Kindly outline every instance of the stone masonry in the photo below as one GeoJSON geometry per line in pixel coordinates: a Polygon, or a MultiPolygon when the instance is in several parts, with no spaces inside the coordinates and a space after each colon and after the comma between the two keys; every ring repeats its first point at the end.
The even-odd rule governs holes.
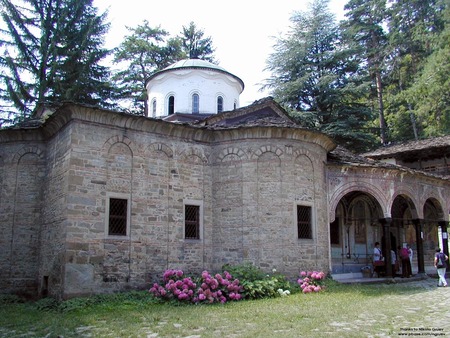
{"type": "Polygon", "coordinates": [[[47,294],[63,298],[96,293],[148,287],[151,281],[158,279],[166,268],[179,268],[188,272],[217,271],[226,263],[251,262],[267,271],[274,269],[295,279],[300,269],[329,269],[327,196],[324,179],[326,154],[334,145],[326,135],[296,128],[258,127],[211,130],[79,106],[68,106],[49,118],[42,127],[31,130],[10,130],[2,134],[0,151],[2,188],[1,199],[1,225],[2,230],[0,268],[8,273],[2,274],[0,285],[6,292],[19,292],[42,295],[47,294]],[[107,236],[107,210],[109,197],[127,198],[131,204],[127,236],[107,236]],[[199,240],[184,239],[184,204],[200,204],[203,214],[199,240]],[[312,239],[297,239],[296,205],[310,206],[313,211],[312,239]]]}

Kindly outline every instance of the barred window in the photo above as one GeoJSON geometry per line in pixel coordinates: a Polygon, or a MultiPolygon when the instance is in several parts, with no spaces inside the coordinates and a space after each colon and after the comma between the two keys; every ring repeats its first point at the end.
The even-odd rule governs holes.
{"type": "Polygon", "coordinates": [[[298,238],[301,239],[312,239],[312,208],[308,206],[305,206],[297,205],[297,220],[298,238]]]}
{"type": "Polygon", "coordinates": [[[200,206],[196,205],[185,205],[185,238],[188,239],[200,239],[200,206]]]}
{"type": "Polygon", "coordinates": [[[127,221],[128,203],[128,199],[113,198],[109,198],[109,218],[108,231],[108,235],[113,236],[126,236],[127,228],[127,221]]]}

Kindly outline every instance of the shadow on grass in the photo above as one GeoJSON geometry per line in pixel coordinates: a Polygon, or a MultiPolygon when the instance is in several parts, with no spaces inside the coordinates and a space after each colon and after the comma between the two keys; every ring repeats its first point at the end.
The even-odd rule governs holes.
{"type": "Polygon", "coordinates": [[[411,282],[403,282],[399,283],[393,282],[389,282],[369,284],[358,283],[346,284],[340,283],[331,279],[326,281],[326,289],[328,293],[343,294],[347,293],[352,294],[359,293],[365,296],[374,297],[382,297],[390,295],[411,295],[426,292],[431,292],[435,289],[429,286],[434,285],[433,279],[427,279],[411,282]]]}

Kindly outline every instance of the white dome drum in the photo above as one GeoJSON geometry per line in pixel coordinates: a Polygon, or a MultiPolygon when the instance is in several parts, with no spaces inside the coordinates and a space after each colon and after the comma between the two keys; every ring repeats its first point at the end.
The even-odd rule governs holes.
{"type": "Polygon", "coordinates": [[[149,105],[149,117],[157,117],[162,118],[176,113],[183,114],[193,114],[210,115],[239,108],[239,96],[242,92],[244,88],[244,83],[240,78],[230,73],[223,68],[207,61],[198,59],[185,59],[175,63],[168,67],[151,75],[147,80],[146,86],[148,95],[149,105]]]}

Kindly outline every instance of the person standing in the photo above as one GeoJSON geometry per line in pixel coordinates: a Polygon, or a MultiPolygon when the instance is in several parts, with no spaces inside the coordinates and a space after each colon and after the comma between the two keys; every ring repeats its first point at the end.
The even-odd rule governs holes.
{"type": "Polygon", "coordinates": [[[439,278],[438,285],[438,287],[447,287],[447,280],[446,282],[445,276],[447,265],[448,256],[441,252],[441,248],[437,247],[436,250],[434,262],[434,266],[436,267],[439,278]]]}
{"type": "Polygon", "coordinates": [[[400,257],[402,264],[402,278],[408,278],[412,276],[411,265],[408,250],[406,246],[404,246],[404,247],[400,249],[400,257]]]}
{"type": "Polygon", "coordinates": [[[377,276],[380,277],[381,273],[385,272],[384,271],[384,260],[381,249],[380,248],[380,244],[379,242],[375,242],[375,244],[373,254],[373,260],[374,272],[377,273],[377,276]]]}
{"type": "Polygon", "coordinates": [[[406,247],[408,250],[409,261],[411,264],[412,267],[412,260],[414,253],[412,250],[411,246],[408,244],[406,244],[406,247]]]}
{"type": "Polygon", "coordinates": [[[392,272],[392,276],[395,277],[398,270],[398,267],[397,256],[394,250],[392,248],[391,250],[391,256],[392,272]]]}

